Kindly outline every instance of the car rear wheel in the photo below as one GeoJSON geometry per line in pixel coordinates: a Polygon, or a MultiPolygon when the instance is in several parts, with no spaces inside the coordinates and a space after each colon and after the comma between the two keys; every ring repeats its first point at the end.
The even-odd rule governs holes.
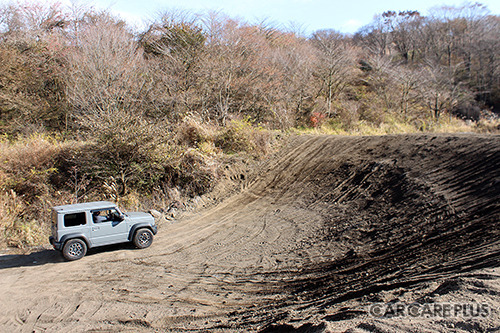
{"type": "Polygon", "coordinates": [[[85,256],[85,255],[87,251],[87,246],[85,242],[83,240],[79,239],[72,239],[68,241],[67,241],[64,246],[62,252],[64,258],[71,261],[80,259],[85,256]]]}
{"type": "Polygon", "coordinates": [[[144,228],[137,230],[134,236],[133,241],[133,242],[136,247],[141,249],[149,247],[152,244],[153,240],[153,236],[152,232],[148,229],[147,228],[144,228]]]}

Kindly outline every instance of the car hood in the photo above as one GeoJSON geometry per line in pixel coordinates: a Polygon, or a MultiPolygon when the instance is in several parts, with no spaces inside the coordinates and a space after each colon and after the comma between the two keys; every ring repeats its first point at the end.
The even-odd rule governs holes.
{"type": "Polygon", "coordinates": [[[145,221],[149,222],[153,221],[154,223],[154,219],[152,215],[148,213],[142,212],[127,212],[125,215],[131,220],[135,221],[133,222],[145,221]]]}

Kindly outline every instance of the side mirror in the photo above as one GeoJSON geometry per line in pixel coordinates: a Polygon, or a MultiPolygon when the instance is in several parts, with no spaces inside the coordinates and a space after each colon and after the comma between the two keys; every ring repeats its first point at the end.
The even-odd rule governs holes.
{"type": "Polygon", "coordinates": [[[120,222],[124,220],[125,218],[126,217],[122,214],[121,213],[118,217],[118,219],[120,222]]]}

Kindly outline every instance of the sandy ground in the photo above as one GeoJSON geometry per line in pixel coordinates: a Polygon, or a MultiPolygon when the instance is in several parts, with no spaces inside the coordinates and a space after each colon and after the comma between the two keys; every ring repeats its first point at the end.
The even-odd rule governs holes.
{"type": "Polygon", "coordinates": [[[144,250],[135,250],[130,244],[91,250],[87,256],[77,262],[65,262],[57,251],[42,249],[27,255],[0,255],[0,332],[48,332],[77,331],[100,332],[202,331],[231,332],[253,331],[265,332],[492,332],[500,329],[500,136],[464,135],[406,135],[375,137],[347,137],[311,136],[294,138],[279,153],[252,170],[241,167],[230,170],[214,192],[199,200],[200,208],[172,223],[163,222],[152,246],[144,250]],[[425,305],[434,304],[486,304],[490,311],[485,316],[375,316],[369,313],[374,304],[389,305],[397,303],[425,305]]]}

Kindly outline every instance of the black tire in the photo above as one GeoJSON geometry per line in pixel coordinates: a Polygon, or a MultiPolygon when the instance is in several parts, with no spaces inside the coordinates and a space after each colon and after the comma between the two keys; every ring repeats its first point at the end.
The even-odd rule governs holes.
{"type": "Polygon", "coordinates": [[[136,231],[133,238],[133,243],[137,248],[142,249],[149,247],[152,244],[153,240],[153,235],[151,231],[149,229],[145,228],[141,228],[136,231]]]}
{"type": "Polygon", "coordinates": [[[71,261],[80,259],[85,256],[85,255],[87,251],[87,246],[85,242],[83,240],[79,239],[71,239],[66,242],[64,246],[62,251],[63,257],[67,260],[71,261]]]}

